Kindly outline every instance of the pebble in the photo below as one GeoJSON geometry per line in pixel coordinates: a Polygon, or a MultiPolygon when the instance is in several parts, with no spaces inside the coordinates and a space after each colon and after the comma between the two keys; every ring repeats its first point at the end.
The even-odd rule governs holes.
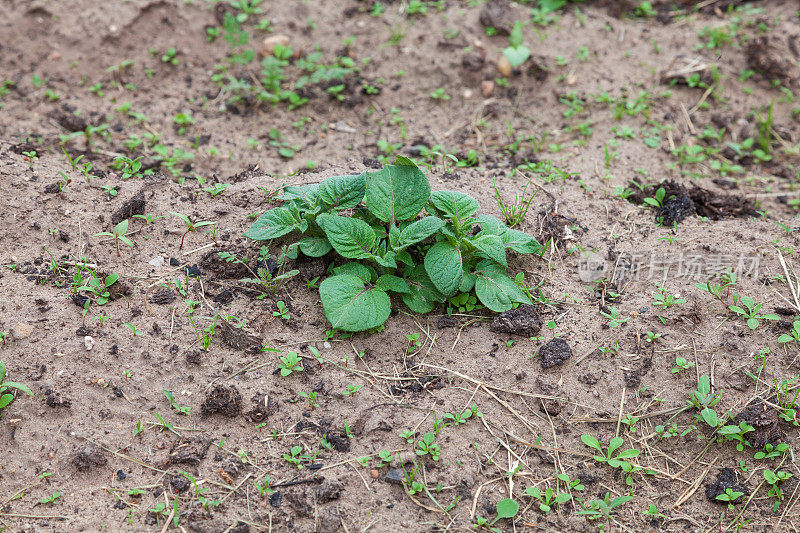
{"type": "Polygon", "coordinates": [[[485,98],[489,98],[492,94],[496,83],[492,80],[483,80],[481,83],[481,88],[482,94],[485,98]]]}
{"type": "Polygon", "coordinates": [[[94,346],[96,342],[91,336],[85,336],[84,339],[84,343],[87,351],[91,351],[94,346]]]}
{"type": "Polygon", "coordinates": [[[473,91],[470,89],[465,89],[463,92],[463,98],[466,99],[470,99],[473,95],[473,91]]]}
{"type": "Polygon", "coordinates": [[[399,485],[402,485],[405,479],[405,475],[401,470],[397,469],[390,469],[387,473],[385,478],[387,482],[399,485]]]}
{"type": "Polygon", "coordinates": [[[290,40],[288,36],[279,34],[269,36],[264,39],[262,44],[261,55],[264,56],[272,55],[275,49],[276,45],[280,44],[282,46],[286,47],[290,45],[290,40]]]}
{"type": "Polygon", "coordinates": [[[344,121],[340,121],[335,124],[334,128],[337,132],[352,133],[356,133],[357,131],[356,129],[350,126],[346,123],[344,121]]]}
{"type": "Polygon", "coordinates": [[[25,339],[31,336],[34,330],[33,326],[24,322],[20,322],[12,328],[12,335],[14,339],[25,339]]]}
{"type": "Polygon", "coordinates": [[[372,479],[376,479],[380,476],[380,472],[376,469],[371,469],[370,471],[370,475],[372,479]]]}
{"type": "Polygon", "coordinates": [[[497,69],[500,74],[504,77],[510,77],[512,73],[513,68],[509,60],[503,55],[501,55],[497,62],[497,69]]]}
{"type": "Polygon", "coordinates": [[[148,263],[150,265],[154,267],[159,268],[163,266],[164,264],[164,258],[161,256],[156,256],[151,259],[148,263]]]}

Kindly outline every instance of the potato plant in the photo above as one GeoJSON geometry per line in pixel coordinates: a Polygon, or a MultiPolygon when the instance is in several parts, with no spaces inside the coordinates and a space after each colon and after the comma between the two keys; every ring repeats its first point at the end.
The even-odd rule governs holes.
{"type": "Polygon", "coordinates": [[[303,235],[289,246],[290,256],[321,257],[333,251],[349,261],[333,269],[333,275],[321,282],[319,290],[325,316],[335,328],[351,332],[368,330],[382,325],[390,315],[390,293],[397,293],[411,311],[425,314],[456,294],[474,292],[482,304],[492,311],[502,312],[520,303],[530,303],[529,295],[507,274],[507,250],[529,254],[539,253],[543,246],[531,236],[507,227],[496,217],[477,214],[479,207],[476,199],[456,191],[432,191],[427,177],[409,158],[399,156],[393,165],[360,174],[330,177],[318,184],[285,187],[278,197],[284,204],[262,214],[243,235],[257,241],[276,239],[292,233],[303,235]]]}

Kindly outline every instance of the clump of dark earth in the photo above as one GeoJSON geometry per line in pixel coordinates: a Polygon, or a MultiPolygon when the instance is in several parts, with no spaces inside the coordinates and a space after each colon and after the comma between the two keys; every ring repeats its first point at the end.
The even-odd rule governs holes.
{"type": "Polygon", "coordinates": [[[533,305],[524,304],[516,308],[501,313],[495,317],[490,326],[490,331],[497,333],[519,335],[528,337],[536,335],[540,330],[542,325],[542,321],[537,310],[533,305]]]}
{"type": "Polygon", "coordinates": [[[744,437],[750,445],[755,449],[762,449],[766,443],[774,444],[781,441],[783,436],[780,427],[780,420],[776,409],[767,404],[760,397],[749,404],[739,413],[734,418],[733,422],[737,425],[744,422],[753,427],[754,431],[747,432],[744,437]]]}
{"type": "Polygon", "coordinates": [[[175,295],[173,291],[169,289],[164,288],[157,291],[149,298],[150,303],[153,303],[159,305],[166,305],[171,303],[175,300],[175,295]]]}
{"type": "Polygon", "coordinates": [[[659,188],[664,188],[665,192],[663,206],[657,209],[655,218],[666,226],[671,226],[694,214],[714,220],[720,220],[726,218],[747,218],[758,215],[752,202],[745,198],[732,195],[724,195],[693,185],[689,189],[671,179],[660,184],[647,186],[641,191],[636,191],[627,198],[629,202],[642,205],[647,197],[654,197],[659,188]]]}
{"type": "Polygon", "coordinates": [[[175,442],[172,447],[169,453],[169,461],[173,464],[185,464],[198,465],[204,458],[211,444],[211,439],[199,438],[201,439],[182,439],[175,442]]]}
{"type": "Polygon", "coordinates": [[[134,215],[145,215],[146,203],[144,191],[139,191],[138,193],[128,200],[124,202],[116,212],[112,216],[112,223],[115,225],[124,220],[129,219],[134,215]]]}
{"type": "Polygon", "coordinates": [[[540,357],[542,369],[547,369],[552,367],[561,365],[572,356],[572,350],[564,339],[558,338],[554,338],[541,347],[537,354],[540,357]]]}
{"type": "Polygon", "coordinates": [[[736,499],[731,503],[738,503],[745,497],[749,495],[749,490],[745,485],[740,482],[736,473],[732,468],[723,468],[715,481],[706,485],[706,495],[707,499],[715,503],[722,503],[727,504],[727,502],[716,499],[718,495],[726,493],[727,489],[732,489],[732,491],[744,494],[736,499]]]}
{"type": "Polygon", "coordinates": [[[235,417],[241,412],[242,406],[242,394],[233,386],[216,385],[212,390],[207,393],[206,398],[201,406],[201,411],[202,415],[219,414],[230,417],[235,417]]]}
{"type": "Polygon", "coordinates": [[[107,460],[102,450],[98,447],[92,444],[87,444],[78,450],[72,460],[72,464],[80,471],[86,471],[96,467],[107,465],[107,460]]]}

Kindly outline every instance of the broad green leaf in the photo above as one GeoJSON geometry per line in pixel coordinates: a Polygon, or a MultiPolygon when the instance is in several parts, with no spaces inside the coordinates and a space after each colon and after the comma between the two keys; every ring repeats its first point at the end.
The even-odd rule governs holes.
{"type": "Polygon", "coordinates": [[[514,302],[525,303],[530,303],[528,296],[507,274],[503,267],[489,261],[483,261],[478,265],[478,269],[475,273],[477,277],[475,284],[475,292],[480,302],[494,312],[501,312],[511,309],[514,302]]]}
{"type": "Polygon", "coordinates": [[[635,458],[641,453],[640,450],[633,449],[629,449],[621,452],[615,457],[618,459],[624,459],[635,458]]]}
{"type": "Polygon", "coordinates": [[[328,207],[338,210],[352,208],[360,204],[364,197],[365,193],[365,176],[364,173],[357,175],[334,176],[326,179],[319,185],[319,197],[328,207]]]}
{"type": "Polygon", "coordinates": [[[510,46],[503,49],[503,54],[508,60],[512,67],[516,68],[523,64],[531,55],[530,50],[528,47],[520,45],[521,46],[510,46]]]}
{"type": "Polygon", "coordinates": [[[334,328],[346,331],[362,331],[377,327],[385,322],[390,314],[390,299],[388,295],[383,289],[376,287],[369,288],[361,278],[347,274],[328,277],[320,284],[319,291],[324,313],[334,328]]]}
{"type": "Polygon", "coordinates": [[[439,217],[429,216],[414,222],[404,228],[400,233],[398,244],[398,248],[403,248],[421,241],[433,235],[446,224],[439,217]]]}
{"type": "Polygon", "coordinates": [[[384,222],[395,223],[401,220],[408,220],[414,218],[426,205],[430,196],[430,185],[425,175],[413,164],[388,165],[379,171],[366,173],[366,203],[371,213],[384,222]]]}
{"type": "Polygon", "coordinates": [[[565,503],[571,499],[572,498],[570,494],[568,493],[560,493],[556,495],[555,499],[556,503],[560,504],[565,503]]]}
{"type": "Polygon", "coordinates": [[[524,39],[523,32],[523,23],[520,21],[516,21],[510,33],[509,38],[509,45],[512,47],[517,47],[522,45],[524,39]]]}
{"type": "Polygon", "coordinates": [[[758,326],[758,320],[754,318],[750,318],[746,321],[748,326],[751,330],[755,330],[758,326]]]}
{"type": "Polygon", "coordinates": [[[244,236],[257,241],[268,240],[277,238],[299,229],[303,230],[303,221],[296,219],[288,207],[282,206],[267,211],[260,216],[250,227],[244,234],[244,236]]]}
{"type": "Polygon", "coordinates": [[[343,257],[355,259],[369,258],[376,239],[374,231],[367,223],[359,219],[329,214],[324,214],[317,217],[317,222],[323,230],[334,249],[343,257]]]}
{"type": "Polygon", "coordinates": [[[436,288],[428,276],[423,265],[418,265],[412,268],[406,269],[405,275],[405,279],[409,286],[410,293],[401,295],[403,301],[412,311],[423,314],[430,312],[435,307],[436,303],[444,301],[444,297],[436,288]]]}
{"type": "Polygon", "coordinates": [[[410,267],[414,267],[415,265],[412,257],[408,251],[402,250],[397,255],[396,260],[405,264],[410,267]]]}
{"type": "Polygon", "coordinates": [[[502,235],[508,228],[496,217],[489,215],[478,215],[476,218],[476,222],[481,226],[481,234],[502,235]]]}
{"type": "Polygon", "coordinates": [[[608,448],[608,455],[611,456],[615,450],[619,448],[623,443],[624,442],[622,438],[620,437],[613,437],[609,443],[608,448]]]}
{"type": "Polygon", "coordinates": [[[399,248],[401,232],[395,225],[391,225],[388,232],[389,244],[391,249],[395,250],[399,248]]]}
{"type": "Polygon", "coordinates": [[[508,228],[500,235],[504,245],[518,253],[531,254],[535,254],[541,252],[542,246],[535,238],[523,232],[508,228]]]}
{"type": "Polygon", "coordinates": [[[309,257],[321,257],[325,255],[333,249],[328,239],[324,236],[309,236],[298,241],[297,245],[302,253],[309,257]]]}
{"type": "MultiPolygon", "coordinates": [[[[4,394],[0,395],[0,410],[1,410],[6,407],[13,401],[14,397],[12,394],[4,394]]],[[[0,411],[0,415],[2,414],[0,411]]]]}
{"type": "Polygon", "coordinates": [[[461,249],[448,242],[440,242],[433,245],[428,251],[424,259],[424,263],[425,269],[430,279],[439,291],[446,296],[451,296],[455,294],[461,283],[463,276],[463,263],[461,249]]]}
{"type": "Polygon", "coordinates": [[[462,221],[473,215],[478,211],[479,207],[477,200],[470,196],[460,192],[444,190],[446,191],[436,191],[431,194],[430,201],[435,208],[443,213],[445,217],[455,219],[462,221]]]}
{"type": "Polygon", "coordinates": [[[504,245],[501,237],[492,235],[481,235],[468,241],[489,258],[493,260],[507,268],[506,253],[504,245]]]}
{"type": "Polygon", "coordinates": [[[394,292],[406,294],[410,294],[411,290],[408,284],[404,279],[394,275],[386,274],[379,277],[374,285],[388,292],[394,292]]]}
{"type": "Polygon", "coordinates": [[[519,504],[514,500],[510,498],[499,500],[496,505],[497,515],[497,519],[509,518],[513,518],[519,511],[519,504]]]}
{"type": "Polygon", "coordinates": [[[701,416],[706,423],[710,426],[715,428],[718,425],[717,420],[717,414],[713,409],[709,408],[704,408],[701,412],[701,416]]]}
{"type": "Polygon", "coordinates": [[[366,283],[370,283],[376,279],[378,273],[372,267],[355,262],[349,262],[333,269],[334,273],[338,275],[349,274],[361,278],[366,283]]]}
{"type": "Polygon", "coordinates": [[[129,221],[126,219],[117,224],[114,228],[113,233],[117,236],[121,236],[126,234],[128,230],[129,221]]]}
{"type": "Polygon", "coordinates": [[[309,205],[310,206],[315,204],[319,197],[319,184],[308,184],[310,185],[296,186],[287,186],[283,188],[282,194],[276,197],[278,199],[284,201],[299,200],[309,205]]]}
{"type": "Polygon", "coordinates": [[[459,287],[458,292],[462,293],[466,293],[470,292],[474,288],[476,277],[475,273],[465,273],[462,279],[462,281],[459,287]]]}

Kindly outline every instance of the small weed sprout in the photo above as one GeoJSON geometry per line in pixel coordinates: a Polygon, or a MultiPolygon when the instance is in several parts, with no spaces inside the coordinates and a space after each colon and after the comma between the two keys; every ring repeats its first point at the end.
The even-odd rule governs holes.
{"type": "Polygon", "coordinates": [[[114,240],[118,257],[120,256],[119,242],[121,241],[129,246],[133,247],[133,242],[128,238],[126,236],[128,230],[129,220],[126,219],[116,224],[112,232],[101,232],[94,235],[95,236],[109,236],[114,240]]]}
{"type": "Polygon", "coordinates": [[[15,399],[14,389],[30,396],[34,396],[29,387],[23,384],[6,380],[7,371],[4,363],[0,360],[0,417],[2,417],[3,409],[9,406],[15,399]]]}

